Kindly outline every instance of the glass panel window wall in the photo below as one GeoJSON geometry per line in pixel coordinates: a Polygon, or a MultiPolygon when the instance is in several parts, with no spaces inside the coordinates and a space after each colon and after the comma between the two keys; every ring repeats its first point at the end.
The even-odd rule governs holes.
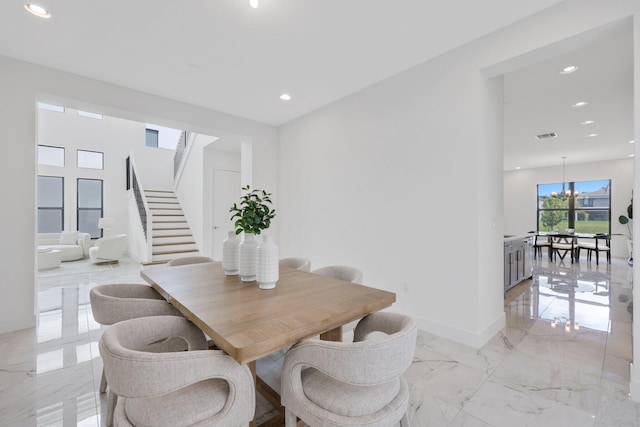
{"type": "Polygon", "coordinates": [[[38,233],[58,233],[63,231],[64,207],[64,178],[52,176],[38,176],[38,233]]]}
{"type": "Polygon", "coordinates": [[[77,182],[77,217],[78,231],[90,234],[92,239],[94,239],[102,237],[102,231],[98,226],[98,221],[103,215],[103,181],[96,179],[88,179],[80,178],[77,182]]]}
{"type": "Polygon", "coordinates": [[[600,233],[610,234],[611,214],[611,180],[596,180],[594,181],[578,181],[566,183],[539,184],[537,192],[538,220],[538,231],[542,232],[561,231],[572,229],[577,233],[595,234],[600,233]]]}

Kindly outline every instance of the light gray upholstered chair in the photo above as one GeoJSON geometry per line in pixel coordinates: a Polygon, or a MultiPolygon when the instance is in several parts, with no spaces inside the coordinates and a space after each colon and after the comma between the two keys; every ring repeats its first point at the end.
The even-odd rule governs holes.
{"type": "MultiPolygon", "coordinates": [[[[183,316],[157,292],[151,286],[140,284],[108,284],[94,287],[90,290],[90,300],[93,316],[96,322],[102,325],[111,325],[126,320],[142,317],[168,315],[183,316]]],[[[111,426],[112,422],[116,398],[110,390],[107,411],[107,425],[111,426]]],[[[100,392],[105,393],[107,386],[106,376],[103,369],[100,387],[100,392]]]]}
{"type": "Polygon", "coordinates": [[[343,266],[327,266],[311,271],[312,273],[326,276],[358,284],[362,284],[363,275],[361,270],[353,267],[343,266]]]}
{"type": "Polygon", "coordinates": [[[169,266],[175,266],[193,264],[201,263],[216,262],[212,258],[208,257],[200,256],[195,256],[191,257],[177,258],[169,261],[166,265],[169,266]]]}
{"type": "Polygon", "coordinates": [[[288,258],[284,258],[279,260],[279,265],[282,266],[288,267],[307,272],[311,271],[310,270],[311,263],[309,259],[300,257],[292,257],[288,258]]]}
{"type": "MultiPolygon", "coordinates": [[[[363,276],[362,271],[356,268],[347,266],[327,266],[312,271],[311,273],[322,275],[357,284],[362,284],[363,276]]],[[[342,327],[343,332],[350,334],[357,324],[358,320],[356,320],[347,324],[342,327]]]]}
{"type": "Polygon", "coordinates": [[[255,387],[249,366],[238,364],[233,358],[218,350],[208,350],[205,335],[187,319],[173,316],[158,317],[133,319],[112,325],[103,334],[99,344],[100,352],[105,364],[107,379],[118,397],[115,411],[114,420],[117,426],[170,426],[175,427],[198,426],[247,426],[255,414],[255,387]],[[178,352],[148,352],[144,348],[168,337],[183,340],[189,350],[178,352]]]}
{"type": "Polygon", "coordinates": [[[296,426],[296,416],[311,426],[390,426],[395,425],[408,426],[409,388],[402,375],[411,364],[415,353],[417,330],[415,321],[407,316],[392,313],[378,312],[365,317],[357,325],[353,344],[309,339],[296,344],[286,354],[282,371],[282,403],[285,408],[285,427],[296,426]]]}

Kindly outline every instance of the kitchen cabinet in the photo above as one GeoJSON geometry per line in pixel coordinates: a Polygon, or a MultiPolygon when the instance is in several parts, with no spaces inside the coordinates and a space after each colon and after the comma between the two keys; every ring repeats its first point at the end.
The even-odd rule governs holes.
{"type": "Polygon", "coordinates": [[[504,240],[504,292],[525,280],[531,277],[531,238],[527,236],[520,237],[512,236],[504,240]]]}

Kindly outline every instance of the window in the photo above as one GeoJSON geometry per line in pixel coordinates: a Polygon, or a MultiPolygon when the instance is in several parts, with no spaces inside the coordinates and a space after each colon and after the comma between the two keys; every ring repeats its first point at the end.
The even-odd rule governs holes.
{"type": "Polygon", "coordinates": [[[38,101],[37,105],[39,109],[47,110],[57,112],[65,112],[65,108],[61,106],[50,104],[39,102],[38,101]]]}
{"type": "Polygon", "coordinates": [[[38,233],[57,233],[63,231],[64,205],[64,180],[62,177],[48,176],[38,176],[38,233]]]}
{"type": "Polygon", "coordinates": [[[569,182],[567,186],[559,183],[538,185],[538,231],[555,231],[569,229],[574,229],[576,233],[610,233],[611,209],[611,180],[598,180],[594,181],[569,182]],[[575,194],[577,191],[577,196],[572,198],[563,196],[566,189],[575,194]]]}
{"type": "Polygon", "coordinates": [[[101,120],[103,119],[103,115],[101,114],[89,112],[78,110],[77,113],[78,116],[96,119],[101,120]]]}
{"type": "Polygon", "coordinates": [[[38,165],[46,165],[64,167],[65,148],[59,147],[49,146],[43,145],[38,145],[38,165]]]}
{"type": "Polygon", "coordinates": [[[99,169],[103,169],[104,166],[103,161],[103,152],[97,152],[81,150],[77,150],[77,167],[82,168],[99,169]]]}
{"type": "Polygon", "coordinates": [[[150,129],[146,129],[146,146],[151,147],[158,147],[158,136],[159,132],[158,130],[150,129]]]}
{"type": "Polygon", "coordinates": [[[78,231],[91,234],[91,238],[98,238],[102,237],[102,233],[98,226],[98,221],[103,215],[103,181],[94,179],[85,179],[81,178],[77,180],[77,217],[78,231]]]}

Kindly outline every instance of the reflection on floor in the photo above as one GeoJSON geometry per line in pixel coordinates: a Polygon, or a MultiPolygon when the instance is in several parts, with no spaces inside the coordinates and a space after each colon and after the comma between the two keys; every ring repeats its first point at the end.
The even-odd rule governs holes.
{"type": "MultiPolygon", "coordinates": [[[[535,265],[534,277],[508,292],[505,304],[507,326],[483,348],[478,350],[424,332],[420,332],[415,360],[405,376],[411,387],[411,425],[419,426],[639,426],[640,405],[628,400],[629,364],[631,357],[631,270],[623,260],[614,259],[612,265],[588,263],[583,259],[580,263],[558,265],[539,259],[535,265]]],[[[144,283],[139,274],[139,264],[125,259],[120,264],[99,266],[83,261],[63,263],[60,268],[40,272],[38,297],[40,313],[37,328],[0,335],[0,426],[103,426],[106,396],[98,393],[102,365],[97,346],[103,328],[93,320],[89,304],[89,290],[95,285],[109,283],[144,283]]],[[[259,361],[258,371],[270,384],[279,389],[278,369],[282,353],[259,361]]],[[[257,411],[261,419],[268,418],[274,409],[264,400],[259,398],[257,411]]]]}

